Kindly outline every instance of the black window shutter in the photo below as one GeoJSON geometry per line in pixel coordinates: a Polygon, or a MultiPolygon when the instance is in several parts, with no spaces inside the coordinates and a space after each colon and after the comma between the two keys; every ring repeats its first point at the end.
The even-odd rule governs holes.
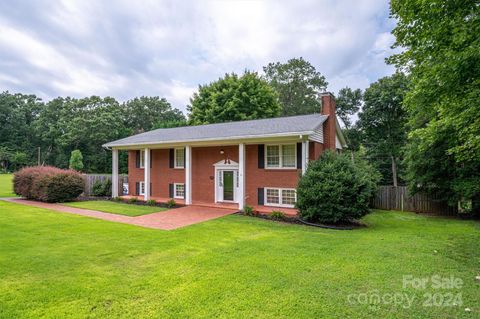
{"type": "Polygon", "coordinates": [[[153,151],[152,150],[148,151],[150,152],[150,168],[152,168],[153,160],[153,151]]]}
{"type": "Polygon", "coordinates": [[[264,205],[264,188],[258,188],[258,205],[264,205]]]}
{"type": "Polygon", "coordinates": [[[169,149],[169,168],[174,168],[174,149],[169,149]]]}
{"type": "Polygon", "coordinates": [[[137,150],[136,153],[136,166],[134,167],[139,168],[140,166],[140,150],[137,150]]]}
{"type": "Polygon", "coordinates": [[[150,188],[149,191],[151,197],[152,194],[152,183],[150,183],[150,188]]]}
{"type": "Polygon", "coordinates": [[[297,143],[296,148],[297,163],[297,167],[298,169],[302,169],[302,143],[297,143]]]}
{"type": "Polygon", "coordinates": [[[135,187],[136,187],[135,194],[136,195],[138,196],[139,194],[140,187],[140,183],[138,182],[136,182],[135,187]]]}
{"type": "Polygon", "coordinates": [[[265,145],[263,144],[259,144],[258,147],[258,168],[263,169],[265,166],[264,160],[265,158],[265,145]]]}
{"type": "Polygon", "coordinates": [[[169,184],[169,197],[172,198],[174,197],[174,184],[169,184]]]}

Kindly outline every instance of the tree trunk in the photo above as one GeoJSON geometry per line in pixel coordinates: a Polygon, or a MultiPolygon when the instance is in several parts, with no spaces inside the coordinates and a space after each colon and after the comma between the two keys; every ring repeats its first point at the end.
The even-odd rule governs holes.
{"type": "Polygon", "coordinates": [[[392,154],[391,156],[392,166],[392,172],[393,186],[396,187],[398,186],[397,177],[397,167],[395,158],[392,154]]]}

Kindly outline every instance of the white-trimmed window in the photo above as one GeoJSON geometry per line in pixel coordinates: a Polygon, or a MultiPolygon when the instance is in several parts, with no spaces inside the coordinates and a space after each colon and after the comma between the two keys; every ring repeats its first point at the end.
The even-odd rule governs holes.
{"type": "Polygon", "coordinates": [[[140,168],[144,168],[145,159],[144,154],[145,156],[145,152],[144,150],[140,150],[139,152],[140,156],[139,165],[140,168]]]}
{"type": "Polygon", "coordinates": [[[174,161],[174,168],[179,168],[183,169],[185,166],[185,149],[183,148],[175,148],[174,161]]]}
{"type": "Polygon", "coordinates": [[[139,193],[137,194],[141,195],[145,195],[145,184],[142,180],[140,183],[139,181],[139,193]]]}
{"type": "Polygon", "coordinates": [[[264,199],[265,197],[265,205],[268,206],[294,207],[296,200],[296,190],[287,188],[265,188],[264,190],[265,194],[264,199]]]}
{"type": "Polygon", "coordinates": [[[279,145],[266,145],[265,160],[266,164],[266,168],[284,168],[288,169],[297,167],[297,163],[296,144],[283,144],[279,145]]]}
{"type": "Polygon", "coordinates": [[[185,185],[182,183],[175,183],[174,186],[174,198],[182,199],[185,198],[185,185]]]}

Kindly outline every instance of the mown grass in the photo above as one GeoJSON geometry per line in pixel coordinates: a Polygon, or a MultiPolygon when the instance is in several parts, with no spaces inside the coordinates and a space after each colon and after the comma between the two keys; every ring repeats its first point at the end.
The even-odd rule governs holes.
{"type": "Polygon", "coordinates": [[[371,318],[479,318],[479,283],[475,281],[480,266],[480,228],[477,222],[434,218],[399,212],[377,212],[364,218],[368,228],[351,231],[335,231],[269,221],[237,215],[230,216],[171,231],[161,231],[56,212],[0,201],[0,318],[102,318],[107,317],[130,318],[371,318]],[[426,277],[435,275],[459,277],[464,283],[460,289],[446,290],[402,288],[402,276],[426,277]],[[405,293],[416,298],[410,307],[402,304],[349,302],[348,296],[360,294],[405,293]],[[462,293],[462,305],[450,307],[423,307],[424,293],[462,293]]]}
{"type": "Polygon", "coordinates": [[[73,207],[89,209],[104,212],[123,215],[130,216],[138,216],[168,210],[165,208],[154,206],[147,206],[115,202],[104,200],[96,200],[94,201],[84,201],[65,203],[61,203],[64,205],[73,207]]]}
{"type": "Polygon", "coordinates": [[[0,174],[0,197],[13,197],[17,196],[13,193],[13,183],[12,185],[13,174],[0,174]]]}

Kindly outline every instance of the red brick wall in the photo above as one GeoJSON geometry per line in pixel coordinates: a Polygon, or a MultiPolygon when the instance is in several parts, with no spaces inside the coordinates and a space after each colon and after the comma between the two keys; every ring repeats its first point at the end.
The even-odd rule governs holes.
{"type": "MultiPolygon", "coordinates": [[[[214,179],[215,171],[213,165],[221,160],[230,159],[238,163],[238,145],[233,146],[211,147],[192,147],[192,201],[206,202],[213,203],[215,191],[214,179]],[[224,154],[219,153],[223,148],[224,154]]],[[[258,145],[246,145],[246,161],[245,165],[246,171],[246,204],[251,205],[258,205],[258,188],[271,187],[296,188],[301,173],[301,169],[258,169],[258,145]]],[[[152,151],[152,167],[151,172],[152,196],[165,198],[169,198],[169,183],[185,183],[185,170],[169,168],[169,149],[158,149],[152,151]]],[[[135,183],[144,180],[144,168],[135,168],[136,158],[136,151],[129,151],[128,163],[129,171],[129,183],[130,195],[135,195],[135,183]]],[[[323,145],[315,142],[309,142],[309,160],[317,159],[323,151],[323,145]]]]}
{"type": "Polygon", "coordinates": [[[315,160],[319,158],[322,153],[324,149],[324,148],[323,144],[316,142],[310,141],[309,144],[309,160],[315,160]]]}
{"type": "Polygon", "coordinates": [[[212,203],[215,201],[215,180],[214,182],[215,173],[214,164],[222,160],[229,159],[238,162],[238,146],[223,146],[221,147],[196,147],[192,148],[192,202],[196,201],[212,203]],[[219,154],[222,149],[224,150],[224,154],[219,154]]]}
{"type": "MultiPolygon", "coordinates": [[[[179,169],[169,168],[169,149],[158,149],[156,150],[152,150],[152,165],[151,172],[152,196],[156,197],[169,198],[169,184],[178,183],[184,183],[185,179],[185,173],[184,169],[179,169]]],[[[144,168],[135,168],[136,162],[136,151],[129,151],[128,163],[129,173],[129,195],[135,195],[135,183],[144,180],[144,168]]]]}
{"type": "Polygon", "coordinates": [[[258,169],[258,145],[246,145],[246,163],[245,167],[246,171],[246,205],[258,205],[258,188],[271,187],[296,188],[301,173],[301,169],[290,169],[286,170],[282,169],[258,169]]]}
{"type": "Polygon", "coordinates": [[[144,169],[134,167],[136,166],[136,152],[137,151],[133,150],[128,152],[128,171],[129,191],[129,195],[137,195],[135,194],[136,188],[136,182],[143,181],[144,179],[144,169]]]}
{"type": "Polygon", "coordinates": [[[336,132],[336,105],[334,97],[331,93],[325,93],[321,95],[322,101],[322,114],[329,116],[324,125],[323,131],[324,137],[324,149],[328,149],[335,150],[336,148],[335,142],[336,132]]]}

